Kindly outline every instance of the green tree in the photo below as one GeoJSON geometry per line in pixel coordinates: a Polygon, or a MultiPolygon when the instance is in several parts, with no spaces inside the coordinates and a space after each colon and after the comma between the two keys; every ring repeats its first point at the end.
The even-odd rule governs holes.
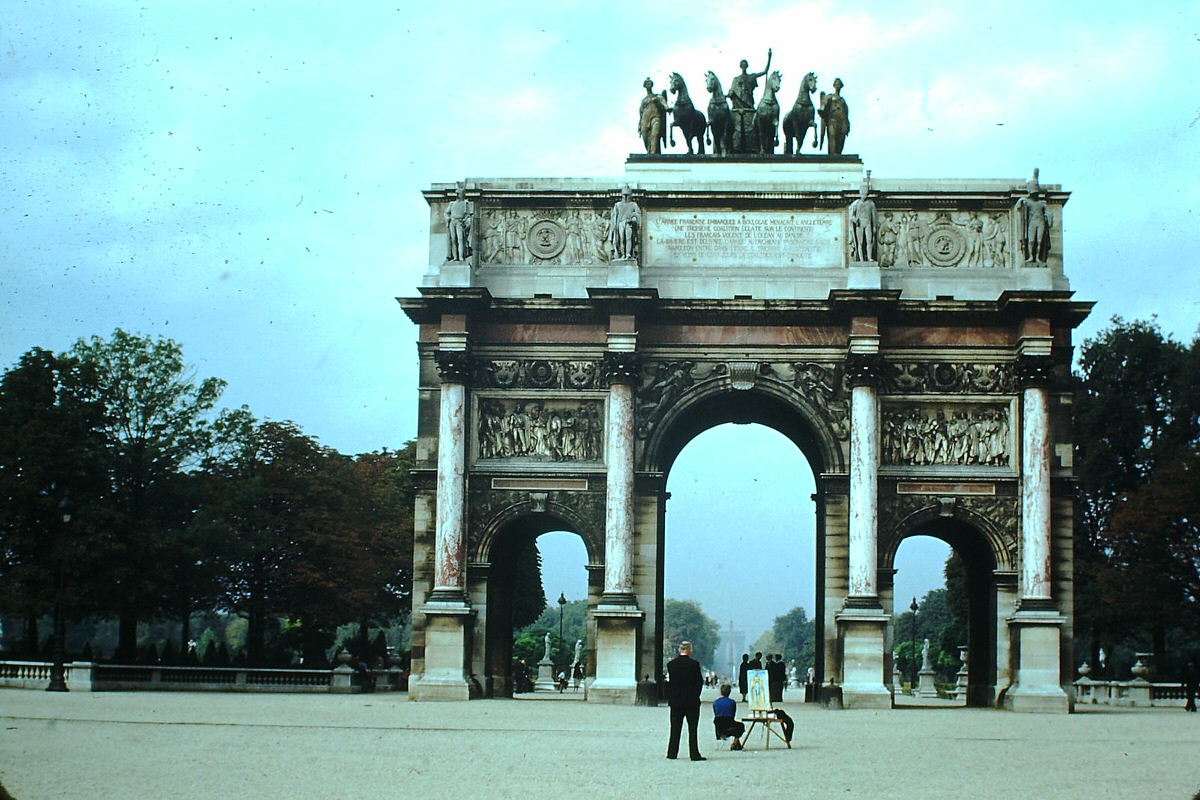
{"type": "Polygon", "coordinates": [[[196,467],[209,442],[209,415],[226,384],[217,378],[197,379],[193,370],[184,360],[181,346],[172,340],[134,335],[117,329],[107,341],[99,337],[78,341],[69,353],[94,377],[96,397],[106,412],[100,429],[106,441],[108,493],[101,508],[93,509],[93,520],[103,515],[106,533],[89,554],[97,576],[106,586],[100,597],[108,598],[119,620],[118,659],[136,656],[138,618],[160,611],[166,577],[160,565],[177,559],[173,540],[193,511],[181,486],[183,472],[196,467]]]}
{"type": "MultiPolygon", "coordinates": [[[[408,611],[411,579],[411,482],[412,448],[347,457],[305,435],[291,422],[256,421],[244,411],[224,417],[218,426],[221,445],[205,465],[210,482],[210,501],[205,509],[206,523],[226,529],[229,544],[223,570],[222,605],[248,619],[247,656],[254,665],[266,660],[281,617],[290,618],[289,637],[299,642],[305,661],[320,661],[339,623],[358,621],[361,639],[369,636],[370,623],[387,624],[408,611]]],[[[368,643],[360,640],[355,646],[367,653],[368,643]]]]}
{"type": "Polygon", "coordinates": [[[947,588],[929,590],[919,601],[916,619],[915,650],[913,643],[913,614],[909,609],[894,617],[894,632],[898,667],[905,678],[910,679],[921,666],[924,639],[929,639],[931,664],[941,680],[949,680],[961,665],[958,655],[957,645],[966,644],[966,629],[958,623],[947,601],[947,588]]]}
{"type": "MultiPolygon", "coordinates": [[[[1161,477],[1194,452],[1200,440],[1200,346],[1195,339],[1189,347],[1165,335],[1154,322],[1114,320],[1108,329],[1082,345],[1075,394],[1075,471],[1078,478],[1076,556],[1076,624],[1092,664],[1102,644],[1110,651],[1127,638],[1148,631],[1154,652],[1164,655],[1170,610],[1178,610],[1179,585],[1159,578],[1167,554],[1186,546],[1186,541],[1170,541],[1187,528],[1175,524],[1156,532],[1144,530],[1134,536],[1128,524],[1140,515],[1133,506],[1152,499],[1157,503],[1168,486],[1186,478],[1186,472],[1161,477]],[[1119,506],[1126,522],[1120,531],[1111,525],[1119,506]]],[[[1196,626],[1195,614],[1187,614],[1189,625],[1196,626]]]]}
{"type": "Polygon", "coordinates": [[[21,616],[26,620],[26,648],[32,656],[38,649],[37,620],[52,607],[60,574],[62,578],[66,613],[75,616],[90,610],[83,597],[95,595],[87,590],[86,581],[91,573],[88,559],[81,557],[95,533],[91,522],[97,517],[76,515],[70,526],[64,525],[59,506],[68,496],[77,507],[94,507],[105,491],[102,461],[106,444],[99,432],[104,420],[104,409],[96,397],[94,376],[79,360],[34,347],[0,378],[0,608],[5,613],[21,616]]]}
{"type": "Polygon", "coordinates": [[[772,651],[782,653],[786,662],[795,661],[797,668],[802,675],[814,664],[815,651],[814,636],[814,621],[809,619],[804,608],[797,606],[785,614],[775,618],[772,630],[773,637],[777,647],[772,651]]]}
{"type": "Polygon", "coordinates": [[[534,664],[541,659],[544,652],[544,637],[547,632],[551,634],[551,658],[557,664],[570,663],[573,657],[575,642],[580,639],[586,643],[587,600],[572,600],[562,606],[562,637],[559,639],[559,606],[557,602],[547,605],[535,621],[516,630],[514,636],[513,659],[524,658],[528,664],[534,664]]]}
{"type": "Polygon", "coordinates": [[[690,600],[679,600],[668,598],[664,601],[663,622],[663,651],[664,661],[668,661],[675,656],[678,645],[683,640],[692,641],[694,656],[701,664],[711,665],[719,634],[719,624],[705,615],[698,603],[690,600]]]}

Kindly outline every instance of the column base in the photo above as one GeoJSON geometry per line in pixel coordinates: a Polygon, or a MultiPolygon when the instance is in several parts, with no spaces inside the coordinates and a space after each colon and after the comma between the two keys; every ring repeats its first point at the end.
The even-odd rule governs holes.
{"type": "Polygon", "coordinates": [[[424,672],[410,678],[409,699],[418,701],[469,700],[476,695],[469,680],[468,641],[474,610],[460,602],[435,602],[422,606],[418,611],[426,616],[425,633],[425,654],[424,672]]]}
{"type": "Polygon", "coordinates": [[[885,683],[884,668],[885,637],[888,619],[876,601],[873,605],[857,599],[854,603],[847,602],[846,607],[836,617],[841,645],[841,704],[843,708],[862,708],[883,709],[893,707],[892,692],[885,683]]]}
{"type": "Polygon", "coordinates": [[[1017,665],[1013,683],[1003,695],[1003,707],[1012,711],[1038,713],[1070,713],[1073,709],[1073,697],[1061,686],[1060,653],[1061,628],[1066,619],[1054,610],[1029,610],[1023,608],[1007,619],[1013,634],[1017,665]]]}
{"type": "Polygon", "coordinates": [[[608,602],[610,598],[608,594],[592,614],[597,626],[596,639],[596,674],[588,689],[587,702],[633,705],[637,697],[639,636],[644,613],[631,604],[612,604],[608,602]]]}

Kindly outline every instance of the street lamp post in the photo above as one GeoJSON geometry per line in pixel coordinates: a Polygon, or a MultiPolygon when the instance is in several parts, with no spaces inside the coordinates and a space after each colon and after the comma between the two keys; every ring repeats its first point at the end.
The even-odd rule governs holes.
{"type": "Polygon", "coordinates": [[[909,610],[912,612],[912,648],[910,657],[912,661],[913,669],[912,685],[914,692],[917,682],[918,669],[916,661],[917,620],[918,604],[914,596],[909,610]]]}
{"type": "Polygon", "coordinates": [[[63,598],[65,591],[65,550],[66,526],[70,521],[75,504],[66,495],[57,506],[61,516],[62,526],[57,537],[57,556],[55,596],[54,604],[53,659],[50,672],[50,680],[45,691],[64,692],[69,691],[65,679],[64,656],[65,622],[63,615],[63,598]]]}
{"type": "Polygon", "coordinates": [[[560,596],[557,601],[560,609],[559,632],[559,642],[560,652],[563,645],[563,618],[564,608],[568,601],[566,599],[564,593],[560,592],[560,596]]]}

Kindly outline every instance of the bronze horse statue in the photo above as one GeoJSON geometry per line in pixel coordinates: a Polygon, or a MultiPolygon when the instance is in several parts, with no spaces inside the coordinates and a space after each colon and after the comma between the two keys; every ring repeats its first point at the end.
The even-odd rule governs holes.
{"type": "Polygon", "coordinates": [[[760,154],[772,154],[778,142],[779,105],[775,97],[781,85],[781,73],[775,69],[765,81],[764,94],[755,111],[754,124],[758,135],[759,149],[760,154]]]}
{"type": "Polygon", "coordinates": [[[785,154],[791,155],[793,151],[793,140],[795,140],[795,153],[800,153],[807,130],[812,127],[814,137],[813,147],[818,148],[815,110],[810,95],[817,90],[817,78],[813,72],[809,72],[803,78],[797,98],[792,109],[784,117],[782,127],[785,138],[785,154]]]}
{"type": "Polygon", "coordinates": [[[704,155],[704,135],[707,125],[704,115],[696,109],[691,99],[684,81],[680,74],[673,72],[670,77],[670,91],[677,96],[673,110],[673,120],[670,133],[670,144],[674,146],[674,128],[679,128],[687,146],[689,156],[693,154],[692,139],[696,140],[696,153],[704,155]]]}
{"type": "Polygon", "coordinates": [[[708,126],[713,154],[718,156],[729,155],[732,149],[733,120],[728,101],[719,79],[714,72],[710,70],[705,75],[706,89],[711,95],[708,107],[708,126]]]}

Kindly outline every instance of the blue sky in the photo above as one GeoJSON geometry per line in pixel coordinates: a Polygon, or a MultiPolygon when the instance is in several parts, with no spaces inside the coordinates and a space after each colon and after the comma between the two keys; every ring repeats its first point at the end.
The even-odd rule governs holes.
{"type": "Polygon", "coordinates": [[[1078,298],[1099,302],[1080,334],[1093,334],[1113,315],[1157,318],[1174,335],[1190,339],[1200,318],[1197,277],[1200,128],[1200,5],[1185,2],[1081,3],[648,2],[436,4],[401,2],[167,2],[8,0],[0,11],[0,363],[10,365],[31,346],[64,349],[80,337],[126,330],[175,338],[202,373],[229,380],[225,405],[247,404],[257,416],[291,420],[344,453],[399,445],[416,432],[415,332],[392,298],[415,293],[427,260],[428,211],[419,191],[433,182],[488,176],[621,176],[625,154],[637,150],[636,109],[647,74],[661,87],[678,70],[696,93],[708,68],[728,82],[742,57],[760,70],[770,46],[788,98],[805,72],[816,71],[823,90],[841,76],[853,126],[846,147],[880,178],[1027,178],[1032,169],[1073,193],[1064,215],[1064,264],[1078,298]]]}

